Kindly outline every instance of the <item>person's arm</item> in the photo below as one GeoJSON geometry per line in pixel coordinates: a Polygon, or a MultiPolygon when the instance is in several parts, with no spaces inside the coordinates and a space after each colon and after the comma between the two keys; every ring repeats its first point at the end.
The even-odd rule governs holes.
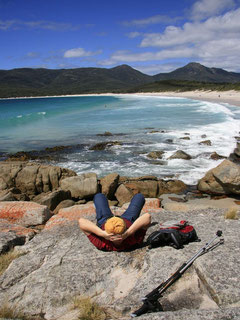
{"type": "Polygon", "coordinates": [[[113,234],[109,234],[104,230],[103,230],[96,225],[92,222],[87,219],[81,218],[79,220],[79,226],[82,231],[87,235],[89,235],[92,233],[100,237],[102,237],[108,240],[113,236],[113,234]]]}
{"type": "Polygon", "coordinates": [[[141,229],[147,229],[149,226],[151,222],[151,215],[149,213],[145,213],[137,219],[135,221],[122,235],[122,238],[123,240],[132,235],[138,230],[141,229]]]}

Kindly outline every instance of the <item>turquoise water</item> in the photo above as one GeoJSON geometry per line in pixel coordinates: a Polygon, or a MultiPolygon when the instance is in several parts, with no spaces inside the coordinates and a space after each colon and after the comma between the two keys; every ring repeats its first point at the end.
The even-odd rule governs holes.
{"type": "Polygon", "coordinates": [[[58,145],[80,145],[71,153],[67,153],[58,164],[73,169],[79,173],[93,171],[102,176],[108,173],[115,171],[122,175],[134,176],[148,174],[160,176],[172,175],[181,178],[187,182],[195,180],[209,168],[217,165],[216,161],[209,160],[209,154],[215,151],[220,154],[228,156],[235,146],[235,140],[234,136],[238,135],[240,126],[240,108],[232,106],[181,98],[132,95],[109,95],[104,96],[89,96],[0,100],[0,153],[35,150],[40,150],[58,145]],[[91,151],[90,147],[96,143],[117,140],[122,144],[103,151],[91,151]],[[165,152],[163,159],[166,163],[160,165],[155,163],[147,157],[147,152],[161,150],[165,152]],[[168,160],[169,156],[178,149],[183,150],[191,155],[193,159],[189,161],[183,160],[168,160]],[[199,145],[199,142],[207,139],[211,140],[212,146],[199,145]],[[97,136],[107,131],[111,132],[114,136],[108,137],[97,136]],[[189,135],[190,140],[180,139],[189,135]],[[152,134],[153,130],[160,131],[152,134]],[[206,134],[206,138],[201,137],[206,134]]]}

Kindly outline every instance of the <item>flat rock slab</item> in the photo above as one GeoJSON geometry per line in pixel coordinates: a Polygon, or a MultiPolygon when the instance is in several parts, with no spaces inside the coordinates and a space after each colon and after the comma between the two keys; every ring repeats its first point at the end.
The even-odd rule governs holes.
{"type": "Polygon", "coordinates": [[[47,206],[38,204],[33,202],[23,201],[5,201],[0,203],[0,219],[4,219],[12,223],[15,223],[19,225],[27,227],[30,226],[34,226],[43,224],[50,218],[52,214],[47,206]]]}
{"type": "Polygon", "coordinates": [[[17,245],[23,245],[26,241],[30,240],[36,233],[35,230],[31,229],[32,228],[27,228],[11,223],[6,220],[2,219],[0,219],[0,254],[5,252],[17,245]]]}
{"type": "Polygon", "coordinates": [[[240,242],[239,235],[240,220],[224,220],[224,210],[218,209],[210,209],[185,212],[173,212],[161,210],[152,214],[153,226],[149,228],[147,235],[158,229],[161,222],[186,219],[193,225],[202,241],[188,244],[181,251],[167,246],[150,250],[146,247],[128,252],[105,252],[97,250],[89,241],[87,237],[80,231],[76,220],[70,221],[61,226],[42,231],[26,244],[17,248],[26,254],[13,261],[8,268],[0,278],[0,304],[7,300],[12,307],[24,309],[29,315],[44,314],[45,319],[55,319],[69,312],[69,306],[75,297],[80,295],[94,296],[96,301],[102,305],[115,309],[123,314],[122,319],[141,306],[141,298],[167,279],[185,262],[203,247],[205,243],[214,237],[218,228],[223,231],[225,243],[214,250],[198,258],[185,274],[166,292],[161,300],[165,312],[141,316],[144,319],[160,319],[181,320],[187,318],[196,320],[200,319],[238,319],[240,306],[239,294],[240,290],[239,271],[240,266],[239,253],[240,242]]]}

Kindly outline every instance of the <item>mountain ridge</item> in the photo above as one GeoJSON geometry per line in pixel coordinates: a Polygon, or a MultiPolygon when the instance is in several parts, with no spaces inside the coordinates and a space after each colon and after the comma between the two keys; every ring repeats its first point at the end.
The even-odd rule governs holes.
{"type": "Polygon", "coordinates": [[[217,68],[209,68],[195,62],[191,62],[185,66],[168,73],[161,73],[151,76],[143,73],[125,64],[110,68],[100,68],[94,67],[69,69],[19,68],[8,70],[0,70],[0,98],[9,97],[52,95],[83,94],[92,93],[105,93],[110,92],[114,93],[125,92],[133,92],[139,88],[158,82],[165,81],[194,81],[219,84],[222,83],[236,83],[240,82],[240,73],[229,72],[223,69],[217,68]]]}

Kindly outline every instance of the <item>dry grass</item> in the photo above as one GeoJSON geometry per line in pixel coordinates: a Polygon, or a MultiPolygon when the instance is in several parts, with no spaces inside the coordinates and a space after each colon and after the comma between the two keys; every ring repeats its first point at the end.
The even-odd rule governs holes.
{"type": "Polygon", "coordinates": [[[13,250],[10,251],[4,254],[0,255],[0,277],[3,274],[13,260],[17,258],[22,255],[23,255],[22,253],[18,253],[13,251],[13,250]]]}
{"type": "Polygon", "coordinates": [[[0,318],[11,319],[27,320],[31,320],[22,314],[24,313],[18,311],[15,309],[11,307],[6,303],[0,307],[0,318]]]}
{"type": "Polygon", "coordinates": [[[0,307],[0,319],[9,319],[28,320],[42,320],[44,319],[40,316],[32,316],[24,314],[24,313],[25,312],[21,311],[15,307],[9,306],[9,303],[5,302],[0,307]]]}
{"type": "Polygon", "coordinates": [[[226,219],[237,220],[239,219],[238,214],[238,208],[236,207],[232,207],[228,209],[225,213],[224,218],[226,219]]]}
{"type": "Polygon", "coordinates": [[[76,297],[73,302],[73,309],[77,309],[81,311],[80,312],[78,319],[81,320],[105,320],[109,317],[107,317],[107,313],[105,309],[97,304],[97,303],[91,301],[91,298],[87,297],[76,297]]]}

